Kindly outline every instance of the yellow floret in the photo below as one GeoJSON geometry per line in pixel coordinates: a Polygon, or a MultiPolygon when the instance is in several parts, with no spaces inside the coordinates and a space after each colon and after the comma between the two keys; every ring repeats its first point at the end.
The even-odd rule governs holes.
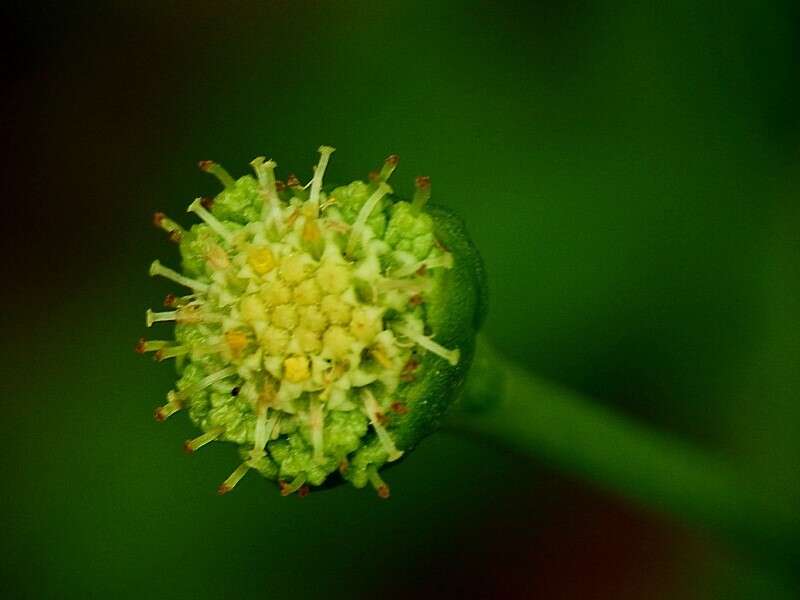
{"type": "Polygon", "coordinates": [[[305,328],[317,333],[322,333],[328,325],[328,319],[322,312],[318,306],[311,306],[301,307],[299,311],[301,325],[305,328]]]}
{"type": "Polygon", "coordinates": [[[234,356],[238,356],[241,352],[248,344],[248,338],[244,332],[236,330],[232,330],[225,333],[225,339],[228,346],[234,356]]]}
{"type": "Polygon", "coordinates": [[[299,284],[294,290],[294,299],[297,304],[302,305],[310,305],[319,303],[321,297],[318,285],[313,279],[307,279],[299,284]]]}
{"type": "Polygon", "coordinates": [[[282,259],[280,269],[280,274],[283,280],[291,284],[296,284],[306,279],[311,267],[308,257],[302,254],[293,254],[282,259]]]}
{"type": "Polygon", "coordinates": [[[284,283],[278,280],[263,285],[261,291],[261,295],[267,306],[272,307],[288,303],[291,298],[291,289],[284,283]]]}
{"type": "Polygon", "coordinates": [[[320,352],[322,345],[319,334],[306,328],[301,327],[295,331],[295,335],[302,350],[307,353],[314,354],[320,352]]]}
{"type": "Polygon", "coordinates": [[[264,329],[264,330],[260,337],[260,341],[267,354],[274,355],[279,355],[284,353],[289,343],[289,335],[287,331],[271,326],[264,329]]]}
{"type": "Polygon", "coordinates": [[[321,304],[321,310],[333,324],[347,324],[351,318],[351,307],[347,304],[343,302],[339,296],[331,295],[323,297],[321,304]]]}
{"type": "Polygon", "coordinates": [[[271,322],[276,326],[285,329],[292,329],[297,326],[298,321],[297,308],[292,304],[285,304],[273,308],[271,322]]]}
{"type": "Polygon", "coordinates": [[[338,294],[344,291],[350,284],[350,269],[345,265],[328,262],[322,265],[317,272],[316,277],[317,281],[324,292],[330,294],[338,294]]]}
{"type": "Polygon", "coordinates": [[[373,307],[358,307],[352,311],[352,319],[350,323],[350,331],[358,340],[368,345],[383,329],[380,309],[373,307]]]}
{"type": "Polygon", "coordinates": [[[240,302],[240,312],[243,320],[247,322],[262,321],[266,320],[266,312],[263,302],[255,295],[244,296],[240,302]]]}
{"type": "Polygon", "coordinates": [[[263,275],[275,268],[276,264],[275,258],[270,249],[264,246],[254,246],[248,250],[248,262],[252,269],[259,275],[263,275]]]}
{"type": "Polygon", "coordinates": [[[290,382],[294,383],[298,383],[307,379],[310,377],[309,363],[307,358],[303,356],[288,357],[284,362],[284,378],[290,382]]]}
{"type": "Polygon", "coordinates": [[[354,340],[344,328],[339,326],[331,326],[325,333],[323,337],[324,352],[334,358],[345,358],[353,349],[354,340]]]}

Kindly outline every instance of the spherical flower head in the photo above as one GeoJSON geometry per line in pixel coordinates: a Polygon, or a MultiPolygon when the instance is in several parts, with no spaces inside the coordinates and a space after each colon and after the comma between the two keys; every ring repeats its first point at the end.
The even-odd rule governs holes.
{"type": "Polygon", "coordinates": [[[139,352],[153,351],[158,360],[175,359],[180,376],[166,403],[155,411],[160,421],[184,408],[203,433],[184,445],[190,453],[215,440],[238,444],[242,462],[218,489],[227,493],[251,469],[278,483],[283,495],[345,480],[360,488],[370,483],[384,498],[389,490],[378,471],[406,455],[423,437],[435,430],[449,405],[457,397],[473,355],[475,335],[486,309],[482,262],[458,219],[443,209],[429,206],[430,180],[419,176],[412,203],[397,199],[387,181],[399,162],[393,155],[368,180],[333,188],[322,185],[332,148],[323,146],[312,179],[305,186],[293,175],[284,183],[275,179],[275,162],[257,158],[251,164],[256,174],[235,180],[216,163],[202,161],[200,167],[218,178],[225,189],[213,199],[197,199],[187,208],[201,220],[187,230],[159,212],[154,221],[180,244],[182,273],[153,262],[150,274],[164,276],[187,289],[187,294],[167,296],[165,312],[147,311],[147,325],[174,322],[174,340],[139,341],[139,352]]]}

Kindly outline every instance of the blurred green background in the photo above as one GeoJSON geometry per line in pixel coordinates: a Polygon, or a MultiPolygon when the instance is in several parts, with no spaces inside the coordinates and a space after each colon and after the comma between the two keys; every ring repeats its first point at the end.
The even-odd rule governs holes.
{"type": "Polygon", "coordinates": [[[272,485],[250,474],[229,496],[217,497],[215,487],[236,464],[235,449],[216,444],[189,458],[179,448],[193,432],[184,415],[159,425],[150,416],[175,377],[168,364],[156,365],[131,351],[144,329],[144,309],[159,304],[170,285],[146,277],[153,257],[177,265],[176,251],[149,222],[154,209],[180,217],[191,198],[216,191],[215,182],[194,166],[199,159],[216,159],[239,176],[257,154],[273,155],[282,171],[309,177],[320,143],[337,146],[330,170],[332,181],[363,177],[391,152],[402,156],[394,181],[398,193],[410,194],[415,174],[431,175],[435,199],[464,216],[488,266],[493,308],[485,329],[498,348],[544,375],[765,474],[779,491],[800,497],[800,325],[800,177],[798,172],[800,13],[796,2],[638,2],[628,1],[468,2],[83,2],[80,9],[13,2],[5,8],[2,75],[3,189],[3,386],[0,587],[4,597],[291,597],[394,598],[417,596],[508,598],[793,598],[795,581],[706,535],[538,463],[499,453],[448,433],[434,436],[389,474],[391,501],[345,487],[303,498],[280,498],[272,485]]]}

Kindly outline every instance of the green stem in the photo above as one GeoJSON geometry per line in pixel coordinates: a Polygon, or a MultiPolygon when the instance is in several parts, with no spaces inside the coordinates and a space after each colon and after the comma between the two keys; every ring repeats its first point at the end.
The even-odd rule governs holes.
{"type": "Polygon", "coordinates": [[[449,428],[548,463],[644,505],[673,516],[684,522],[701,526],[761,552],[770,550],[783,559],[797,561],[800,538],[800,510],[759,485],[754,477],[736,469],[734,465],[675,437],[651,429],[578,394],[541,380],[520,366],[499,357],[489,357],[487,349],[479,349],[475,372],[467,386],[465,408],[451,417],[449,428]],[[501,405],[490,410],[475,413],[474,409],[486,396],[488,380],[496,395],[500,372],[506,373],[501,405]]]}

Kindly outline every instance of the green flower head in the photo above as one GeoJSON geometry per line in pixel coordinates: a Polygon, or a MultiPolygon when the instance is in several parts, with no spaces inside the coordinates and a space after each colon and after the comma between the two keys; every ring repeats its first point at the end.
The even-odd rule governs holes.
{"type": "Polygon", "coordinates": [[[221,166],[205,160],[199,166],[219,179],[225,188],[214,199],[197,199],[187,208],[201,220],[187,230],[159,212],[154,221],[179,243],[182,267],[180,272],[154,261],[149,272],[175,281],[189,293],[167,296],[165,312],[146,311],[147,326],[174,322],[174,340],[140,340],[137,350],[154,353],[157,360],[175,359],[180,379],[154,414],[159,421],[183,409],[203,433],[184,445],[190,453],[215,440],[237,444],[242,462],[219,487],[220,494],[231,490],[250,469],[279,484],[283,495],[345,480],[360,488],[370,483],[382,497],[390,493],[378,471],[407,454],[423,437],[435,430],[449,405],[458,395],[472,358],[476,333],[486,308],[482,265],[460,221],[446,210],[429,205],[430,179],[418,176],[412,202],[398,200],[387,182],[399,160],[391,155],[369,179],[330,189],[322,182],[333,148],[323,146],[311,181],[305,186],[292,174],[285,183],[275,179],[275,162],[258,158],[251,162],[255,175],[233,179],[221,166]]]}

